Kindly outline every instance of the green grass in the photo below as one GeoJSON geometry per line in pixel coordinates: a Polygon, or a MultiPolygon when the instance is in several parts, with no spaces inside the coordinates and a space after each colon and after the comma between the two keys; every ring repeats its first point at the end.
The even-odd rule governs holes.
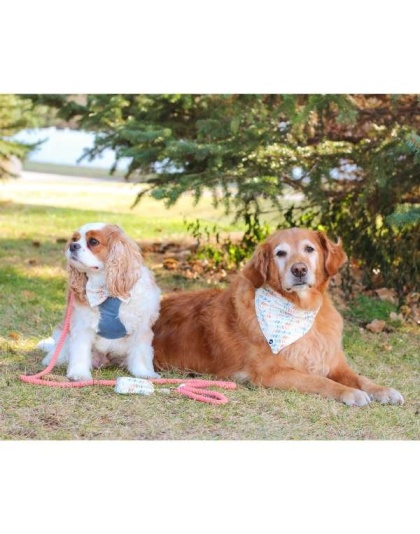
{"type": "Polygon", "coordinates": [[[143,189],[142,185],[110,180],[99,180],[91,177],[75,178],[61,177],[45,174],[41,175],[27,173],[24,178],[0,182],[0,225],[9,228],[9,237],[50,238],[67,238],[70,232],[87,221],[105,221],[121,225],[133,238],[140,239],[166,240],[186,237],[186,221],[201,220],[204,225],[217,225],[224,232],[234,232],[242,229],[240,225],[232,225],[232,217],[226,215],[222,209],[214,209],[211,197],[207,194],[196,206],[191,195],[184,195],[172,209],[165,209],[162,203],[146,195],[137,205],[133,207],[137,194],[143,189]]]}
{"type": "Polygon", "coordinates": [[[366,295],[357,295],[355,299],[349,303],[345,316],[352,321],[361,324],[370,322],[375,319],[389,321],[390,313],[393,312],[397,312],[397,306],[387,301],[382,301],[377,298],[373,298],[366,295]]]}
{"type": "MultiPolygon", "coordinates": [[[[158,394],[148,397],[116,395],[111,388],[89,388],[66,390],[28,385],[18,379],[19,374],[33,374],[41,370],[42,353],[35,348],[38,340],[51,334],[52,327],[61,320],[64,308],[66,276],[63,254],[64,241],[72,230],[90,220],[104,220],[120,224],[134,239],[154,241],[185,238],[184,216],[196,218],[198,212],[209,220],[221,219],[230,231],[238,230],[220,213],[214,213],[209,200],[194,210],[191,199],[185,198],[182,205],[168,211],[153,200],[130,211],[131,195],[115,193],[115,184],[100,182],[81,196],[77,192],[85,182],[76,179],[57,188],[48,181],[35,185],[17,181],[0,186],[0,391],[0,439],[9,440],[330,440],[419,440],[419,400],[418,331],[406,325],[376,335],[358,327],[377,315],[377,308],[372,312],[369,302],[359,298],[357,308],[347,316],[344,343],[349,361],[355,370],[383,384],[399,389],[407,399],[404,406],[382,406],[376,403],[361,409],[347,407],[334,401],[310,395],[239,385],[237,390],[225,392],[230,402],[223,406],[214,406],[191,401],[174,392],[167,396],[158,394]]],[[[186,279],[162,268],[163,255],[145,252],[145,263],[154,270],[158,282],[164,291],[204,286],[206,281],[186,279]]],[[[117,368],[94,372],[97,378],[113,378],[122,374],[117,368]]],[[[65,370],[59,367],[55,373],[64,374],[65,370]]]]}

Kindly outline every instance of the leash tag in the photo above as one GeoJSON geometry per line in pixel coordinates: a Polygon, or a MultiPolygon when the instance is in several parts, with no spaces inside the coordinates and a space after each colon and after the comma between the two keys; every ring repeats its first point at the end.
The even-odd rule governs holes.
{"type": "Polygon", "coordinates": [[[114,392],[121,394],[132,394],[149,395],[154,393],[154,388],[153,384],[149,381],[144,379],[131,377],[118,377],[115,382],[114,392]]]}

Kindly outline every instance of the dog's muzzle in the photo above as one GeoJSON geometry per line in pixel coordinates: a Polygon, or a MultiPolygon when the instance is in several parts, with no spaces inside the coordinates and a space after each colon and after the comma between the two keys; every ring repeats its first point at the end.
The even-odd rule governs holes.
{"type": "Polygon", "coordinates": [[[72,243],[71,243],[69,247],[71,253],[77,253],[78,250],[81,249],[81,245],[78,243],[74,243],[76,242],[72,243]]]}
{"type": "Polygon", "coordinates": [[[307,285],[307,280],[308,268],[306,264],[302,262],[298,262],[298,263],[293,264],[290,269],[291,272],[293,276],[293,286],[307,285]]]}

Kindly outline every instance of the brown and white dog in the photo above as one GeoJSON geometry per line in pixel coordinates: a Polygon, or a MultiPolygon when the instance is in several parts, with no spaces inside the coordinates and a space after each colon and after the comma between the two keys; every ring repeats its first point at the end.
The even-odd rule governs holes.
{"type": "MultiPolygon", "coordinates": [[[[73,380],[90,380],[94,357],[102,365],[106,362],[126,366],[131,374],[137,377],[150,378],[159,378],[153,367],[152,327],[159,314],[160,292],[149,269],[144,266],[139,248],[118,226],[104,223],[88,223],[75,232],[66,247],[65,255],[68,261],[69,289],[75,296],[74,308],[71,320],[70,329],[57,363],[68,363],[67,377],[73,380]]],[[[48,365],[54,352],[55,344],[60,336],[62,330],[58,327],[53,334],[53,339],[41,341],[37,347],[49,351],[43,361],[43,365],[48,365]]]]}
{"type": "Polygon", "coordinates": [[[340,243],[334,244],[323,233],[295,228],[276,232],[257,248],[253,256],[226,290],[213,289],[173,294],[162,299],[160,316],[154,327],[155,368],[160,369],[179,369],[211,374],[218,377],[249,381],[257,385],[317,394],[336,399],[348,405],[364,406],[374,400],[384,403],[400,404],[404,402],[402,395],[394,389],[377,385],[369,379],[354,372],[347,363],[342,346],[343,321],[327,293],[329,281],[347,259],[340,243]]]}

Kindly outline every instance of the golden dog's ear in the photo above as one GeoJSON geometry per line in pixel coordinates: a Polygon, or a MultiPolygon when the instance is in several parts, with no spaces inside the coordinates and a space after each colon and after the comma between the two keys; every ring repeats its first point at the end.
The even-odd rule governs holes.
{"type": "Polygon", "coordinates": [[[267,243],[262,243],[257,248],[253,256],[244,266],[242,273],[248,280],[250,280],[254,287],[259,288],[268,280],[270,264],[272,260],[272,253],[271,246],[267,243]]]}
{"type": "Polygon", "coordinates": [[[71,265],[67,265],[68,277],[68,286],[70,291],[73,292],[76,298],[83,303],[87,301],[86,295],[86,291],[87,275],[79,271],[71,265]]]}
{"type": "Polygon", "coordinates": [[[140,277],[140,268],[142,264],[141,254],[139,248],[135,242],[126,236],[120,228],[116,225],[109,237],[108,245],[108,255],[106,259],[106,277],[107,287],[111,295],[115,297],[128,298],[131,290],[140,277]]]}
{"type": "Polygon", "coordinates": [[[324,252],[324,264],[326,273],[330,276],[335,275],[342,266],[347,260],[347,256],[343,249],[341,245],[341,240],[339,239],[337,243],[334,243],[328,239],[326,235],[322,232],[318,232],[319,240],[324,252]]]}

